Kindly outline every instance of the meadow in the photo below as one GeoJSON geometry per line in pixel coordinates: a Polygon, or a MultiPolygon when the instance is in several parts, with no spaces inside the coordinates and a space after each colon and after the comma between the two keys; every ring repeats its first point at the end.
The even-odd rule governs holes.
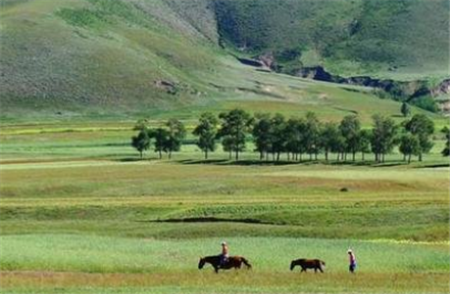
{"type": "Polygon", "coordinates": [[[426,114],[435,123],[434,147],[422,162],[405,163],[397,150],[386,156],[386,163],[376,163],[368,153],[365,161],[350,162],[324,161],[322,154],[318,161],[290,162],[260,162],[251,141],[238,162],[228,160],[228,154],[219,149],[205,161],[191,134],[180,151],[159,161],[154,151],[145,152],[143,161],[130,145],[136,120],[147,119],[152,127],[161,125],[169,118],[181,119],[191,133],[201,113],[209,111],[216,115],[239,107],[253,114],[265,112],[299,118],[312,110],[322,122],[339,122],[345,115],[357,115],[363,128],[370,128],[374,114],[381,114],[401,123],[400,102],[382,98],[371,88],[314,81],[239,64],[235,55],[250,58],[273,51],[285,73],[295,74],[298,66],[321,66],[343,76],[361,75],[407,81],[424,80],[433,85],[448,77],[447,64],[448,3],[444,0],[399,2],[387,1],[286,1],[286,5],[274,5],[275,1],[92,0],[0,0],[2,25],[0,143],[0,293],[448,293],[450,289],[449,161],[440,154],[445,144],[441,128],[449,125],[448,117],[411,106],[411,114],[426,114]],[[199,256],[219,254],[221,240],[228,241],[232,254],[247,256],[254,268],[215,274],[210,267],[198,271],[199,256]],[[327,265],[323,274],[290,272],[290,260],[303,257],[323,259],[327,265]],[[354,249],[359,263],[355,276],[347,273],[347,248],[354,249]],[[252,45],[241,51],[242,41],[250,40],[252,45]]]}
{"type": "Polygon", "coordinates": [[[348,163],[306,161],[302,163],[260,163],[250,145],[239,162],[228,161],[226,153],[218,149],[207,162],[189,137],[188,144],[170,160],[157,160],[154,152],[146,152],[144,161],[139,160],[138,153],[129,146],[134,121],[62,122],[38,122],[31,124],[3,124],[0,139],[0,277],[1,293],[321,293],[448,293],[450,258],[449,232],[448,161],[439,155],[444,143],[438,135],[431,154],[426,155],[424,161],[406,165],[397,152],[389,155],[385,164],[375,164],[369,154],[366,162],[348,163]],[[221,240],[229,241],[231,253],[246,256],[253,265],[253,270],[222,272],[216,276],[208,266],[199,272],[197,265],[200,256],[219,254],[221,240]],[[301,257],[320,258],[327,263],[324,274],[290,272],[289,267],[290,260],[301,257]],[[347,273],[347,248],[354,248],[358,259],[358,270],[354,276],[347,273]]]}

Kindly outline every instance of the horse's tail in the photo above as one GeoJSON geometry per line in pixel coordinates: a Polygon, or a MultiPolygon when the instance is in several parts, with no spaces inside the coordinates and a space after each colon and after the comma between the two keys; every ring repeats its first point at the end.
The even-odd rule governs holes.
{"type": "Polygon", "coordinates": [[[248,260],[243,257],[241,257],[242,262],[246,265],[248,269],[251,269],[252,267],[248,260]]]}

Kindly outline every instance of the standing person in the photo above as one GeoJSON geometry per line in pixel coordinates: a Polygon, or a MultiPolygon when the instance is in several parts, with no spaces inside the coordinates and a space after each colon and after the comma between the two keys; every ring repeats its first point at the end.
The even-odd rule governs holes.
{"type": "Polygon", "coordinates": [[[220,261],[220,265],[223,266],[228,261],[229,255],[229,249],[227,244],[224,240],[221,244],[222,248],[221,258],[220,261]]]}
{"type": "Polygon", "coordinates": [[[351,273],[355,273],[354,272],[356,268],[356,259],[355,255],[351,249],[350,248],[347,252],[349,256],[349,270],[351,273]]]}

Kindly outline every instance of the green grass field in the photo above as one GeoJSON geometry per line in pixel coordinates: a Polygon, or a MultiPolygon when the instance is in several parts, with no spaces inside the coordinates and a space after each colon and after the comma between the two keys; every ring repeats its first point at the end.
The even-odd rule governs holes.
{"type": "Polygon", "coordinates": [[[201,113],[208,111],[216,114],[239,107],[254,114],[264,112],[299,118],[312,110],[322,122],[339,122],[344,116],[357,114],[364,128],[370,128],[374,114],[383,114],[401,124],[400,102],[380,98],[372,88],[324,83],[242,65],[230,53],[248,57],[273,52],[284,67],[277,72],[294,74],[299,66],[323,66],[331,72],[345,76],[360,75],[398,80],[427,80],[432,86],[448,76],[448,4],[445,0],[377,1],[297,1],[241,0],[0,0],[1,68],[0,163],[0,293],[400,293],[449,293],[450,233],[449,160],[440,155],[445,143],[440,130],[449,124],[448,117],[411,106],[412,114],[425,114],[435,122],[434,147],[424,160],[407,165],[397,151],[386,156],[386,163],[376,164],[368,153],[364,162],[350,162],[322,161],[289,162],[284,158],[278,163],[260,162],[251,142],[237,163],[219,148],[206,162],[189,134],[181,152],[173,155],[173,160],[158,160],[155,152],[146,151],[144,161],[130,145],[135,121],[147,118],[156,127],[169,118],[181,119],[191,133],[201,113]],[[254,269],[214,273],[210,267],[198,271],[199,256],[219,254],[222,239],[229,242],[232,254],[246,256],[254,269]],[[290,272],[290,260],[303,257],[323,259],[327,265],[324,274],[290,272]],[[359,261],[356,275],[347,273],[347,248],[353,248],[359,261]]]}
{"type": "Polygon", "coordinates": [[[132,121],[37,122],[32,124],[3,124],[0,139],[0,287],[2,293],[302,293],[448,293],[450,252],[449,235],[448,161],[439,155],[444,143],[439,140],[424,162],[403,163],[399,154],[390,154],[385,164],[375,164],[370,156],[365,164],[309,162],[297,164],[260,164],[250,147],[238,163],[227,160],[227,155],[219,150],[205,163],[197,146],[187,144],[172,160],[157,160],[155,154],[149,152],[143,161],[138,161],[138,155],[129,145],[132,121]],[[218,254],[221,240],[229,241],[232,254],[247,256],[254,269],[215,273],[210,268],[197,270],[198,256],[218,254]],[[289,272],[290,260],[301,257],[324,259],[327,264],[324,274],[289,272]],[[359,261],[356,275],[347,274],[347,251],[350,246],[355,251],[359,261]],[[349,192],[339,191],[345,187],[349,192]]]}

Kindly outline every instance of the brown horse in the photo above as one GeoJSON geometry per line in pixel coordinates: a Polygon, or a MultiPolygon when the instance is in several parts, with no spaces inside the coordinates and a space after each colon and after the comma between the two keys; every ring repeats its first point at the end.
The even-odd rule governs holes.
{"type": "Polygon", "coordinates": [[[322,274],[323,272],[322,266],[325,266],[325,262],[321,260],[317,259],[298,259],[292,261],[290,267],[291,272],[294,268],[294,267],[298,265],[302,268],[301,272],[306,272],[308,268],[309,269],[313,269],[317,274],[317,270],[319,270],[322,274]]]}
{"type": "Polygon", "coordinates": [[[239,256],[230,256],[226,262],[225,264],[221,264],[221,256],[219,255],[215,255],[217,256],[213,256],[201,257],[198,266],[199,269],[202,269],[204,267],[205,263],[208,263],[212,265],[216,273],[218,273],[219,269],[227,270],[230,269],[234,268],[236,269],[240,269],[242,265],[243,262],[249,270],[252,266],[251,265],[246,258],[239,256]]]}

